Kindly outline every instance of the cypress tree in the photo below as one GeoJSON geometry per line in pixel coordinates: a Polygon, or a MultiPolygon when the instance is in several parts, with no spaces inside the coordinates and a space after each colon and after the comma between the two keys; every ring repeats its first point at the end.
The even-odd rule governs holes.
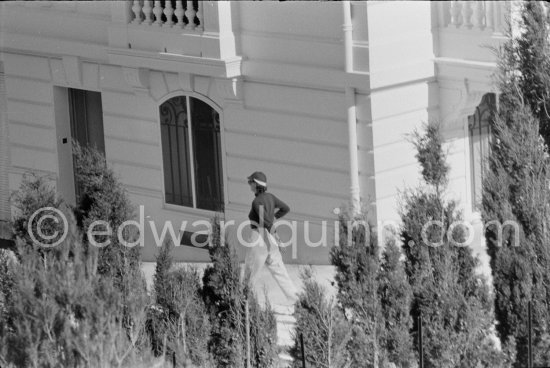
{"type": "Polygon", "coordinates": [[[383,319],[385,324],[384,333],[381,337],[381,344],[387,353],[389,361],[394,363],[399,367],[407,367],[416,359],[413,348],[413,341],[409,332],[412,327],[412,319],[410,315],[410,310],[412,299],[412,292],[401,258],[402,254],[396,241],[395,237],[390,237],[386,242],[382,257],[381,265],[378,278],[379,280],[378,292],[382,309],[383,319]]]}
{"type": "Polygon", "coordinates": [[[383,366],[386,360],[386,355],[380,344],[384,326],[380,301],[378,294],[378,274],[380,265],[379,252],[376,235],[368,222],[365,212],[354,216],[344,212],[339,215],[339,244],[331,249],[331,261],[336,269],[335,281],[338,288],[337,299],[342,309],[348,316],[352,335],[347,347],[350,356],[351,366],[357,366],[377,368],[383,366]]]}
{"type": "MultiPolygon", "coordinates": [[[[458,225],[449,233],[450,225],[459,223],[462,219],[457,202],[445,199],[449,168],[446,162],[446,155],[443,149],[443,140],[438,123],[427,124],[423,133],[415,132],[411,138],[417,149],[417,158],[420,164],[425,185],[415,189],[408,189],[403,193],[401,211],[403,248],[405,256],[405,268],[413,293],[411,316],[415,318],[421,315],[423,320],[424,361],[426,367],[482,367],[505,366],[507,358],[497,350],[494,340],[489,337],[493,323],[492,301],[486,279],[475,271],[478,261],[473,255],[470,247],[464,244],[466,232],[464,227],[458,225]]],[[[417,338],[418,325],[413,325],[413,334],[417,338]]]]}
{"type": "Polygon", "coordinates": [[[486,178],[484,178],[482,201],[482,217],[485,224],[497,220],[501,226],[486,226],[485,235],[492,270],[495,293],[495,312],[498,334],[502,342],[513,339],[517,342],[517,354],[516,367],[523,367],[527,359],[527,304],[531,300],[533,311],[533,348],[535,365],[550,365],[550,240],[547,228],[550,219],[548,205],[550,199],[548,145],[550,141],[550,59],[549,18],[540,2],[524,2],[521,6],[517,35],[509,34],[509,38],[498,51],[497,86],[500,92],[498,110],[491,127],[493,134],[486,178]],[[514,226],[502,226],[509,220],[514,226]]]}

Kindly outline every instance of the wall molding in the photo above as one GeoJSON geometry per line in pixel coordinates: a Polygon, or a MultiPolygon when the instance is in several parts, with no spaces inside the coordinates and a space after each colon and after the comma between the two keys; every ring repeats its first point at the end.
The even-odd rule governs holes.
{"type": "Polygon", "coordinates": [[[149,70],[145,68],[141,68],[125,67],[121,67],[123,74],[125,82],[131,87],[135,94],[141,96],[148,97],[150,96],[149,79],[149,70]]]}

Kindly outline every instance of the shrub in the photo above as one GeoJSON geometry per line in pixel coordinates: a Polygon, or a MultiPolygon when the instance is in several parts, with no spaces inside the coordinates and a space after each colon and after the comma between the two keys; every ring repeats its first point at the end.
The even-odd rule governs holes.
{"type": "MultiPolygon", "coordinates": [[[[17,244],[18,262],[2,263],[0,270],[3,275],[10,275],[4,313],[0,316],[1,346],[0,365],[7,366],[55,367],[60,366],[90,367],[101,366],[133,367],[145,365],[150,366],[154,363],[144,331],[145,313],[149,301],[141,273],[138,269],[124,268],[125,279],[116,285],[110,277],[98,273],[98,250],[94,247],[84,247],[83,238],[72,212],[57,195],[45,178],[26,174],[19,191],[13,195],[16,214],[13,224],[17,244]],[[46,235],[67,231],[67,237],[55,247],[44,247],[34,241],[28,232],[29,227],[38,235],[36,221],[29,224],[30,218],[35,211],[44,207],[53,207],[62,212],[67,221],[67,229],[62,222],[48,221],[41,222],[41,229],[46,235]]],[[[2,277],[2,282],[5,286],[9,279],[2,277]]]]}
{"type": "Polygon", "coordinates": [[[209,249],[210,256],[213,264],[205,270],[203,277],[203,299],[209,310],[212,332],[209,347],[218,367],[243,367],[246,359],[245,307],[247,299],[249,303],[251,332],[251,362],[253,367],[272,367],[277,358],[276,337],[276,324],[273,312],[268,304],[265,309],[261,308],[247,285],[247,278],[243,283],[240,279],[240,263],[234,249],[228,244],[221,244],[220,228],[218,220],[214,218],[212,226],[212,245],[209,249]]]}
{"type": "Polygon", "coordinates": [[[381,305],[384,324],[384,328],[380,343],[383,348],[386,352],[388,360],[394,363],[399,367],[410,367],[416,359],[413,346],[413,341],[409,332],[412,327],[412,319],[410,315],[410,311],[412,300],[412,290],[405,272],[404,265],[401,259],[402,254],[394,236],[390,237],[386,242],[382,257],[378,279],[378,293],[381,305]]]}
{"type": "Polygon", "coordinates": [[[193,364],[202,367],[214,366],[208,351],[208,343],[210,336],[210,322],[206,307],[201,297],[201,282],[199,272],[192,268],[182,268],[171,271],[172,259],[170,252],[172,248],[171,243],[166,243],[160,250],[157,259],[156,272],[154,282],[154,286],[156,302],[155,308],[151,309],[150,318],[150,336],[156,353],[159,354],[166,345],[168,356],[175,358],[177,364],[188,360],[193,364]]]}
{"type": "Polygon", "coordinates": [[[300,295],[295,309],[296,323],[296,329],[294,335],[294,344],[289,352],[294,360],[293,367],[302,368],[302,359],[300,335],[303,335],[305,349],[305,359],[308,366],[317,367],[330,367],[335,368],[348,366],[349,356],[346,347],[351,338],[350,326],[341,310],[337,305],[334,298],[328,298],[325,289],[314,280],[312,270],[306,269],[302,274],[304,290],[300,295]]]}
{"type": "MultiPolygon", "coordinates": [[[[47,176],[39,176],[34,173],[24,173],[19,191],[14,192],[11,199],[15,212],[12,222],[12,228],[15,237],[22,240],[22,245],[31,246],[41,253],[45,248],[39,247],[32,239],[29,233],[29,222],[33,214],[37,211],[44,208],[50,207],[58,209],[65,205],[64,201],[58,195],[50,184],[52,179],[47,176]]],[[[57,239],[48,240],[47,237],[54,235],[56,232],[63,233],[63,224],[53,221],[43,221],[40,228],[45,236],[40,239],[44,244],[53,244],[57,239]]],[[[40,216],[36,216],[30,227],[34,234],[37,234],[37,222],[40,216]]]]}
{"type": "Polygon", "coordinates": [[[353,215],[343,211],[339,216],[339,244],[331,249],[331,262],[336,268],[335,280],[338,288],[337,298],[342,309],[351,313],[351,320],[350,329],[353,334],[347,347],[349,353],[352,366],[377,367],[385,362],[385,352],[381,349],[380,340],[384,326],[382,318],[380,301],[378,297],[378,273],[380,265],[377,238],[368,222],[366,213],[353,215]]]}
{"type": "MultiPolygon", "coordinates": [[[[441,150],[441,138],[439,125],[432,123],[426,127],[424,133],[415,133],[418,147],[426,146],[439,147],[440,153],[426,156],[419,155],[427,159],[419,161],[426,186],[406,191],[402,197],[401,219],[403,224],[401,233],[405,258],[405,270],[412,288],[413,295],[411,315],[415,317],[422,315],[424,336],[424,356],[426,367],[453,367],[504,366],[505,357],[498,351],[490,336],[493,324],[492,300],[486,280],[483,276],[476,273],[477,260],[468,246],[456,246],[465,240],[464,231],[458,228],[448,238],[447,233],[450,225],[462,219],[456,202],[444,200],[447,177],[445,155],[441,150]],[[430,221],[439,221],[439,225],[429,227],[426,235],[427,239],[422,236],[423,227],[430,221]]],[[[415,322],[413,330],[417,336],[418,327],[415,322]]]]}
{"type": "Polygon", "coordinates": [[[69,225],[68,237],[59,245],[42,253],[18,240],[18,248],[22,261],[12,268],[14,282],[10,302],[7,306],[11,318],[8,322],[2,321],[2,328],[8,331],[5,341],[7,348],[7,362],[19,366],[49,367],[60,366],[110,366],[129,367],[145,361],[148,349],[144,336],[145,308],[147,301],[146,295],[140,295],[138,288],[131,304],[122,305],[120,294],[109,279],[97,274],[97,254],[93,249],[83,253],[80,236],[70,211],[65,211],[69,225]]]}
{"type": "MultiPolygon", "coordinates": [[[[100,274],[112,277],[116,286],[122,289],[126,277],[140,268],[140,247],[127,247],[119,242],[118,233],[119,227],[126,221],[134,218],[134,209],[123,186],[116,177],[112,169],[108,167],[104,156],[94,148],[80,147],[77,142],[73,142],[73,151],[75,163],[75,179],[78,184],[80,193],[75,211],[78,225],[82,229],[88,229],[93,222],[99,220],[106,221],[112,230],[111,235],[96,235],[95,239],[99,244],[109,240],[111,244],[99,249],[98,270],[100,274]]],[[[123,238],[130,242],[134,240],[133,233],[126,227],[123,238]]],[[[95,230],[100,231],[105,230],[102,226],[95,226],[95,230]]],[[[88,243],[87,235],[84,233],[84,242],[88,243]]]]}
{"type": "Polygon", "coordinates": [[[490,151],[487,174],[483,184],[482,207],[482,218],[486,224],[496,219],[502,224],[506,221],[512,221],[518,225],[519,234],[511,231],[509,227],[500,234],[495,226],[488,226],[485,233],[495,289],[495,311],[498,334],[503,344],[511,338],[517,343],[517,359],[514,367],[522,367],[527,360],[527,317],[528,301],[532,302],[533,318],[533,353],[535,366],[550,365],[550,274],[550,238],[547,228],[550,218],[547,207],[550,194],[548,184],[550,180],[548,150],[550,139],[550,64],[549,60],[550,41],[549,37],[550,21],[540,2],[526,2],[521,4],[517,36],[509,34],[510,38],[503,44],[498,53],[497,86],[500,92],[498,110],[492,126],[493,138],[490,151]],[[515,238],[519,238],[519,247],[515,246],[515,238]]]}

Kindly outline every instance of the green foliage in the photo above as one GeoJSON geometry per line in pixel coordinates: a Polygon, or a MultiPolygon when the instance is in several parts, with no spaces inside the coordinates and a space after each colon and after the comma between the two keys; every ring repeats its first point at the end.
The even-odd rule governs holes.
{"type": "Polygon", "coordinates": [[[424,126],[425,132],[422,134],[415,130],[412,135],[412,142],[417,149],[416,157],[422,168],[422,176],[425,182],[437,188],[440,188],[446,185],[448,180],[448,173],[450,168],[446,161],[446,153],[442,150],[443,138],[441,134],[439,125],[435,123],[431,123],[424,126]]]}
{"type": "Polygon", "coordinates": [[[378,273],[380,265],[377,241],[376,237],[367,221],[366,214],[352,216],[344,212],[339,217],[339,245],[331,248],[331,262],[336,268],[335,280],[338,288],[337,298],[342,308],[351,314],[351,328],[352,336],[347,348],[349,352],[352,366],[377,367],[384,362],[385,354],[380,345],[380,338],[383,334],[384,323],[382,317],[382,310],[378,294],[378,273]]]}
{"type": "Polygon", "coordinates": [[[276,339],[276,327],[275,318],[269,304],[263,311],[245,282],[240,281],[240,263],[234,249],[228,244],[221,244],[220,227],[216,218],[213,222],[212,245],[209,249],[212,265],[205,270],[203,277],[203,296],[205,304],[209,309],[212,331],[209,347],[218,367],[244,367],[246,356],[245,307],[247,298],[250,312],[252,367],[270,367],[274,365],[277,358],[276,339]]]}
{"type": "Polygon", "coordinates": [[[184,362],[188,360],[193,364],[202,367],[214,367],[208,349],[208,342],[210,335],[210,321],[203,301],[201,297],[201,282],[198,270],[191,268],[182,268],[171,270],[172,259],[171,252],[172,247],[171,243],[166,243],[160,250],[157,257],[156,272],[154,279],[154,285],[156,304],[149,312],[149,334],[156,354],[160,354],[165,349],[168,357],[175,357],[176,362],[184,362]]]}
{"type": "Polygon", "coordinates": [[[108,366],[129,367],[152,363],[144,337],[145,307],[148,302],[147,295],[138,288],[133,288],[134,296],[130,307],[121,303],[120,294],[109,279],[100,276],[97,272],[97,253],[93,250],[84,253],[80,236],[71,212],[64,209],[69,225],[68,235],[62,243],[46,252],[39,252],[36,248],[25,243],[24,238],[18,238],[18,250],[20,254],[20,262],[11,266],[13,281],[10,302],[5,306],[10,319],[0,321],[2,330],[8,332],[2,338],[7,351],[6,362],[18,366],[48,367],[67,366],[108,366]]]}
{"type": "MultiPolygon", "coordinates": [[[[23,244],[35,248],[40,252],[45,248],[41,248],[33,242],[29,234],[29,222],[33,214],[39,210],[48,207],[59,209],[64,205],[64,201],[60,198],[51,185],[51,179],[46,176],[39,176],[33,173],[25,173],[19,190],[13,193],[11,200],[12,204],[16,211],[12,223],[13,232],[16,237],[23,240],[23,244]]],[[[46,239],[56,233],[63,233],[63,223],[47,220],[40,223],[40,229],[44,235],[40,240],[45,244],[52,244],[58,239],[46,239]]],[[[37,215],[30,225],[33,234],[38,234],[37,227],[40,215],[37,215]]]]}
{"type": "Polygon", "coordinates": [[[12,298],[11,296],[14,289],[14,285],[15,283],[13,271],[14,263],[17,262],[15,256],[11,250],[0,249],[0,366],[7,366],[6,355],[7,357],[7,345],[4,339],[10,334],[11,327],[11,317],[8,313],[9,308],[8,307],[12,302],[12,298]]]}
{"type": "MultiPolygon", "coordinates": [[[[444,200],[445,181],[432,179],[443,177],[427,172],[424,176],[427,186],[407,191],[403,194],[401,210],[403,247],[405,258],[405,268],[413,293],[411,316],[416,317],[421,314],[423,319],[424,335],[424,358],[426,367],[483,367],[504,366],[507,357],[499,352],[490,336],[493,323],[492,301],[486,279],[476,273],[477,260],[468,246],[460,245],[465,239],[464,227],[457,227],[451,234],[447,234],[451,225],[462,220],[461,214],[457,210],[457,202],[444,200]],[[432,225],[428,227],[429,221],[438,221],[432,225]],[[427,232],[422,236],[423,228],[427,232]]],[[[446,163],[441,164],[442,153],[435,152],[435,146],[441,151],[441,137],[438,125],[429,124],[423,134],[416,133],[416,148],[429,147],[434,148],[430,155],[419,154],[419,162],[426,171],[433,170],[440,171],[440,167],[446,167],[446,163]]],[[[416,322],[413,331],[417,331],[416,322]]]]}
{"type": "Polygon", "coordinates": [[[539,131],[548,146],[550,142],[550,23],[547,3],[535,1],[521,2],[520,14],[516,27],[518,34],[513,34],[509,30],[508,39],[497,52],[499,64],[499,70],[496,76],[499,89],[503,93],[500,98],[507,106],[514,105],[518,107],[523,104],[530,108],[533,115],[539,122],[539,131]]]}
{"type": "Polygon", "coordinates": [[[410,311],[413,294],[401,259],[402,254],[396,242],[395,237],[391,237],[386,243],[382,257],[381,267],[378,275],[379,283],[378,290],[384,323],[384,333],[381,337],[381,345],[388,354],[388,360],[400,367],[410,367],[412,362],[416,360],[413,347],[413,342],[409,331],[412,327],[412,319],[410,315],[410,311]]]}
{"type": "MultiPolygon", "coordinates": [[[[118,230],[123,223],[134,218],[134,209],[123,186],[116,177],[112,169],[108,167],[103,154],[93,148],[79,146],[77,142],[73,142],[74,165],[75,171],[75,180],[79,185],[80,195],[75,212],[78,224],[83,229],[89,229],[91,224],[96,220],[106,221],[112,231],[110,235],[96,235],[95,239],[99,244],[109,240],[109,245],[99,249],[99,261],[98,270],[101,274],[113,277],[116,286],[122,288],[127,274],[139,269],[140,255],[139,247],[130,248],[119,243],[118,230]]],[[[123,233],[125,240],[130,242],[134,240],[133,234],[128,226],[123,233]]],[[[94,230],[99,231],[107,230],[102,226],[95,226],[94,230]]],[[[84,234],[85,243],[88,243],[87,235],[84,234]]]]}
{"type": "Polygon", "coordinates": [[[156,303],[166,309],[169,297],[167,288],[169,275],[173,264],[173,259],[172,254],[173,244],[167,241],[159,250],[156,260],[154,280],[153,286],[155,294],[156,303]]]}
{"type": "Polygon", "coordinates": [[[486,177],[483,184],[482,217],[485,223],[495,220],[503,224],[507,221],[517,224],[518,230],[514,231],[512,226],[507,226],[500,232],[497,226],[487,226],[485,233],[492,271],[495,294],[495,312],[498,334],[502,342],[513,340],[517,346],[517,359],[514,367],[522,367],[527,360],[527,305],[531,300],[533,309],[533,349],[535,366],[544,366],[550,364],[550,277],[550,240],[547,228],[550,218],[547,204],[550,199],[548,145],[550,141],[550,40],[549,36],[550,22],[542,7],[548,5],[540,2],[523,2],[521,8],[517,34],[509,34],[510,38],[498,51],[497,86],[499,90],[499,109],[492,125],[493,139],[486,177]]]}
{"type": "Polygon", "coordinates": [[[129,367],[154,366],[159,363],[152,357],[144,328],[149,300],[143,279],[139,269],[125,268],[125,278],[115,286],[112,279],[98,272],[98,250],[94,247],[84,247],[83,238],[72,212],[58,196],[46,178],[33,175],[26,175],[19,190],[12,197],[17,212],[12,225],[17,238],[17,248],[18,258],[9,262],[0,262],[2,293],[4,302],[0,320],[0,366],[56,367],[61,366],[88,367],[103,366],[129,367]],[[62,212],[69,226],[65,229],[63,223],[47,220],[40,223],[42,232],[47,235],[67,231],[67,237],[55,247],[43,247],[36,243],[28,232],[29,226],[37,235],[37,219],[30,221],[33,212],[44,207],[53,207],[62,212]]]}
{"type": "Polygon", "coordinates": [[[346,367],[349,360],[347,346],[352,336],[350,325],[346,320],[342,311],[337,305],[334,298],[328,299],[326,290],[314,280],[311,269],[306,269],[302,274],[304,289],[300,296],[295,308],[296,328],[294,335],[294,344],[289,352],[294,359],[293,367],[297,368],[302,367],[302,360],[300,336],[302,333],[305,347],[305,359],[309,367],[346,367]]]}
{"type": "Polygon", "coordinates": [[[248,295],[249,303],[250,336],[251,344],[251,365],[258,368],[267,367],[277,367],[276,363],[278,358],[277,337],[277,322],[273,311],[268,301],[263,308],[258,302],[254,294],[248,295]]]}
{"type": "MultiPolygon", "coordinates": [[[[503,224],[507,221],[513,221],[518,227],[518,234],[508,225],[500,236],[497,226],[487,227],[485,234],[493,272],[493,283],[496,291],[495,312],[498,323],[497,328],[502,342],[512,337],[517,341],[518,368],[527,358],[527,304],[530,299],[533,303],[534,329],[534,360],[537,365],[550,364],[550,287],[550,276],[547,272],[550,268],[550,238],[546,227],[550,219],[550,215],[547,205],[550,195],[548,185],[550,181],[549,164],[547,149],[539,135],[538,121],[527,106],[521,106],[521,102],[516,100],[512,106],[501,103],[501,107],[494,125],[494,142],[491,147],[488,174],[483,184],[482,216],[485,222],[496,220],[503,224]],[[515,247],[517,238],[520,246],[515,247]]],[[[505,95],[504,101],[514,99],[509,95],[505,95]]]]}

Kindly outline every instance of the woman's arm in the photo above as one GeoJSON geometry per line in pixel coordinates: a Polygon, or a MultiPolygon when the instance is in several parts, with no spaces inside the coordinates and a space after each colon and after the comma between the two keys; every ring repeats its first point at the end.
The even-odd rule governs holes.
{"type": "Polygon", "coordinates": [[[274,196],[275,202],[275,208],[277,208],[277,212],[274,215],[275,219],[277,219],[281,218],[287,214],[290,210],[290,207],[284,202],[278,198],[274,196]]]}

